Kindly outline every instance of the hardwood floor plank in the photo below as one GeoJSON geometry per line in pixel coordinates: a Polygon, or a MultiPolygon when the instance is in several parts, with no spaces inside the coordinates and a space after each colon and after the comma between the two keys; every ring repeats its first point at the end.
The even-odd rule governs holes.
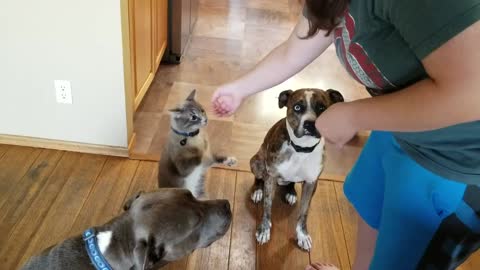
{"type": "Polygon", "coordinates": [[[140,161],[139,165],[135,174],[123,203],[117,208],[117,213],[123,210],[123,204],[132,196],[136,193],[140,191],[152,191],[157,188],[158,166],[158,162],[144,161],[140,161]]]}
{"type": "Polygon", "coordinates": [[[274,28],[283,28],[292,29],[295,24],[294,22],[295,18],[292,18],[288,12],[288,10],[284,10],[280,11],[276,10],[255,8],[248,8],[246,16],[246,23],[255,25],[268,26],[274,28]]]}
{"type": "Polygon", "coordinates": [[[53,203],[66,182],[77,165],[82,155],[78,153],[66,152],[62,157],[54,171],[50,176],[34,200],[25,214],[15,226],[7,241],[0,246],[0,259],[2,266],[6,269],[14,269],[24,252],[30,244],[32,238],[35,234],[42,223],[49,210],[52,203],[53,203]]]}
{"type": "Polygon", "coordinates": [[[0,160],[3,156],[8,150],[10,146],[9,145],[1,144],[0,145],[0,160]]]}
{"type": "Polygon", "coordinates": [[[218,7],[201,8],[199,10],[199,16],[193,34],[195,36],[200,36],[216,38],[222,38],[236,40],[242,40],[244,36],[245,18],[246,9],[241,7],[237,7],[233,9],[218,7]]]}
{"type": "Polygon", "coordinates": [[[237,175],[235,197],[233,212],[233,216],[232,233],[230,251],[229,270],[255,270],[256,264],[256,241],[254,236],[256,229],[256,219],[258,210],[256,206],[251,202],[250,197],[251,188],[253,181],[253,175],[245,172],[238,172],[237,175]]]}
{"type": "Polygon", "coordinates": [[[69,234],[74,235],[80,234],[89,227],[106,223],[118,214],[118,209],[123,207],[123,203],[139,164],[139,161],[135,161],[122,158],[109,157],[104,166],[90,194],[77,217],[73,226],[69,234]]]}
{"type": "Polygon", "coordinates": [[[199,0],[200,5],[207,8],[220,8],[218,7],[225,8],[229,8],[234,10],[238,8],[246,7],[247,1],[248,0],[199,0]]]}
{"type": "Polygon", "coordinates": [[[289,11],[290,7],[289,6],[289,0],[248,0],[247,3],[247,7],[252,8],[262,9],[265,10],[275,10],[284,12],[289,11]]]}
{"type": "Polygon", "coordinates": [[[137,112],[151,112],[158,113],[163,112],[171,88],[173,84],[172,82],[160,80],[162,78],[156,77],[152,83],[140,106],[138,107],[137,112]]]}
{"type": "MultiPolygon", "coordinates": [[[[159,160],[164,149],[164,146],[168,138],[168,134],[170,129],[170,117],[167,113],[157,116],[157,122],[155,123],[157,127],[154,131],[151,139],[149,144],[144,143],[148,150],[147,152],[150,156],[155,157],[156,162],[159,160]]],[[[147,124],[152,123],[151,121],[148,121],[147,124]]]]}
{"type": "Polygon", "coordinates": [[[319,180],[317,190],[312,202],[310,209],[309,222],[308,220],[309,231],[313,241],[313,247],[311,253],[312,262],[332,263],[344,270],[350,269],[350,265],[342,223],[338,204],[335,192],[334,183],[329,181],[319,180]]]}
{"type": "Polygon", "coordinates": [[[22,264],[33,255],[50,246],[58,242],[67,238],[74,222],[77,217],[98,177],[106,161],[106,156],[90,155],[85,154],[81,157],[74,170],[51,206],[43,222],[37,229],[35,234],[32,238],[20,262],[22,264]]]}
{"type": "Polygon", "coordinates": [[[353,264],[356,252],[355,249],[356,245],[357,233],[357,229],[358,215],[353,207],[350,203],[345,196],[343,192],[343,183],[334,183],[338,202],[343,230],[345,237],[348,254],[351,264],[353,264]]]}
{"type": "MultiPolygon", "coordinates": [[[[207,248],[197,250],[189,256],[186,270],[191,270],[228,269],[228,264],[230,247],[231,233],[232,228],[230,227],[229,231],[220,239],[207,248]]],[[[230,171],[219,169],[211,169],[206,178],[206,199],[228,199],[232,207],[234,204],[234,198],[235,190],[236,174],[234,171],[230,171]]]]}
{"type": "Polygon", "coordinates": [[[11,146],[3,156],[0,160],[0,208],[5,203],[11,191],[15,185],[27,172],[41,152],[41,149],[37,149],[28,147],[11,146]]]}
{"type": "Polygon", "coordinates": [[[480,268],[480,250],[471,255],[472,256],[457,269],[459,270],[476,270],[480,268]]]}
{"type": "Polygon", "coordinates": [[[165,266],[166,267],[161,268],[161,270],[183,270],[187,268],[188,260],[189,260],[189,256],[186,257],[178,261],[172,262],[165,266]]]}
{"type": "Polygon", "coordinates": [[[5,199],[5,202],[0,209],[0,237],[0,243],[5,243],[15,225],[23,216],[26,213],[39,192],[47,181],[49,177],[56,167],[64,152],[53,150],[43,150],[27,172],[12,188],[5,199]]]}
{"type": "MultiPolygon", "coordinates": [[[[272,220],[271,239],[267,244],[261,245],[257,245],[257,268],[262,270],[267,269],[304,269],[308,263],[308,253],[303,251],[297,246],[295,238],[295,230],[299,208],[299,202],[293,206],[288,205],[282,201],[283,194],[282,189],[277,186],[276,192],[272,208],[272,220]]],[[[261,216],[263,212],[263,208],[260,203],[257,207],[258,207],[259,214],[257,218],[257,225],[261,220],[261,216]]],[[[301,190],[298,184],[296,188],[299,195],[301,190]]],[[[251,179],[253,184],[253,175],[251,179]]]]}
{"type": "Polygon", "coordinates": [[[331,175],[336,175],[340,176],[340,179],[332,179],[333,180],[340,180],[343,182],[346,176],[354,165],[363,148],[363,143],[352,142],[340,149],[332,145],[327,144],[326,146],[324,170],[320,177],[323,178],[331,179],[331,175]]]}
{"type": "Polygon", "coordinates": [[[193,36],[191,41],[190,46],[187,51],[189,56],[194,56],[207,57],[205,56],[214,57],[217,59],[225,59],[227,62],[233,58],[238,59],[242,56],[242,49],[243,41],[239,40],[226,39],[220,38],[214,38],[198,36],[193,36]]]}
{"type": "MultiPolygon", "coordinates": [[[[231,142],[231,137],[233,125],[232,122],[214,120],[210,120],[206,128],[212,153],[220,155],[229,156],[235,156],[231,148],[232,143],[231,142]]],[[[229,166],[221,165],[217,165],[216,163],[215,167],[223,167],[225,168],[229,166]]],[[[236,167],[230,167],[235,169],[236,167]]]]}
{"type": "Polygon", "coordinates": [[[250,172],[250,160],[253,155],[258,151],[268,130],[265,126],[263,126],[256,124],[251,124],[235,122],[234,121],[232,131],[231,148],[231,155],[233,155],[238,159],[238,163],[236,169],[241,170],[246,172],[250,172]]]}
{"type": "MultiPolygon", "coordinates": [[[[160,155],[160,151],[150,151],[149,149],[155,136],[157,132],[162,131],[164,132],[168,130],[168,121],[168,115],[163,113],[143,112],[136,112],[134,121],[135,127],[136,139],[134,147],[130,150],[131,154],[136,155],[144,155],[147,153],[156,154],[158,160],[160,155]]],[[[160,141],[164,143],[164,140],[160,141]]]]}

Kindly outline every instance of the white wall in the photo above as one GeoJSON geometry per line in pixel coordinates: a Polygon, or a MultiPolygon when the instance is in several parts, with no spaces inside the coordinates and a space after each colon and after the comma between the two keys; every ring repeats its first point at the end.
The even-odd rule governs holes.
{"type": "Polygon", "coordinates": [[[17,135],[94,144],[127,147],[127,135],[123,65],[120,0],[84,0],[80,1],[66,0],[0,0],[0,134],[17,135]],[[54,79],[71,80],[73,96],[73,105],[57,104],[55,98],[54,79]]]}

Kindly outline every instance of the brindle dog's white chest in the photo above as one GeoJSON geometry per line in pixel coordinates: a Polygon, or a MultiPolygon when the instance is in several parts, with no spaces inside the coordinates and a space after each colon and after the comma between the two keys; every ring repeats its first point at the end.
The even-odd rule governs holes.
{"type": "Polygon", "coordinates": [[[295,151],[292,146],[285,142],[280,153],[287,154],[287,152],[292,152],[291,156],[287,159],[283,161],[276,166],[277,173],[282,177],[278,179],[278,184],[283,185],[289,184],[286,182],[304,182],[302,181],[312,182],[316,181],[323,168],[323,161],[324,141],[323,138],[311,153],[300,153],[295,151]]]}

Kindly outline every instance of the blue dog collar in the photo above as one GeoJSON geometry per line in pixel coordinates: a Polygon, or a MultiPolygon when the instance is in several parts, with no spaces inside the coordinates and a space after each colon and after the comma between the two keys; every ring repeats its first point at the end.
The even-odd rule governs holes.
{"type": "Polygon", "coordinates": [[[191,132],[185,132],[179,131],[175,129],[172,127],[171,126],[171,130],[178,135],[186,137],[193,137],[199,134],[200,130],[199,129],[195,131],[191,132]]]}
{"type": "Polygon", "coordinates": [[[83,241],[84,239],[86,249],[92,264],[94,265],[97,270],[113,270],[104,257],[100,251],[97,241],[95,231],[92,229],[87,229],[83,234],[83,241]]]}

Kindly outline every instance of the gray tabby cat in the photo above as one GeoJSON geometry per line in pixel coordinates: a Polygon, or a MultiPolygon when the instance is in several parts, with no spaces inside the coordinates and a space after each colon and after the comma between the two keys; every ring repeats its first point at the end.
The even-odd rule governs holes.
{"type": "Polygon", "coordinates": [[[199,103],[195,99],[196,90],[193,90],[184,102],[174,109],[170,110],[170,123],[171,127],[166,145],[162,154],[159,164],[158,184],[159,188],[170,187],[176,187],[185,188],[191,191],[193,195],[197,198],[201,197],[204,193],[204,176],[208,168],[217,163],[223,164],[229,166],[234,166],[238,161],[233,157],[227,157],[211,153],[208,137],[205,128],[207,124],[207,116],[205,111],[199,103]]]}

